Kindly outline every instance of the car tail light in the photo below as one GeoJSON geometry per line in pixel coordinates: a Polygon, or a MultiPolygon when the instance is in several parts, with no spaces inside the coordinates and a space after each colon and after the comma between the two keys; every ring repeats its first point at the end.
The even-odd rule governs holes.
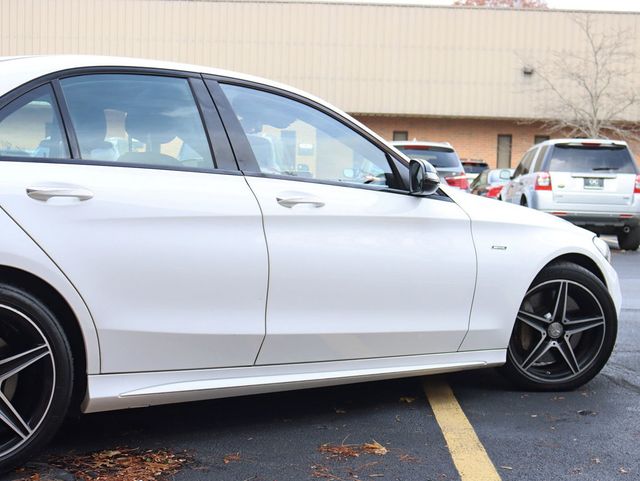
{"type": "Polygon", "coordinates": [[[461,173],[462,174],[455,174],[451,176],[446,176],[445,179],[448,185],[459,188],[465,190],[469,190],[469,183],[467,178],[465,174],[461,173]]]}
{"type": "Polygon", "coordinates": [[[640,174],[638,175],[636,175],[634,191],[635,194],[640,194],[640,174]]]}
{"type": "Polygon", "coordinates": [[[486,192],[486,196],[492,198],[496,198],[500,193],[503,187],[502,185],[498,186],[489,187],[486,192]]]}
{"type": "Polygon", "coordinates": [[[535,190],[540,191],[548,191],[552,190],[551,177],[548,172],[540,172],[536,174],[535,186],[535,190]]]}

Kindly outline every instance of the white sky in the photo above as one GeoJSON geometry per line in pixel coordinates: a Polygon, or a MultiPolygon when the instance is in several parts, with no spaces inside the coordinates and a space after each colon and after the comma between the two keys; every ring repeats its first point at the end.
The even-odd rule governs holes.
{"type": "MultiPolygon", "coordinates": [[[[553,8],[575,10],[591,10],[614,11],[623,11],[640,12],[640,0],[547,0],[549,7],[553,8]]],[[[326,1],[334,1],[339,2],[343,1],[359,3],[387,3],[410,4],[443,5],[451,5],[455,0],[323,0],[326,1]]]]}

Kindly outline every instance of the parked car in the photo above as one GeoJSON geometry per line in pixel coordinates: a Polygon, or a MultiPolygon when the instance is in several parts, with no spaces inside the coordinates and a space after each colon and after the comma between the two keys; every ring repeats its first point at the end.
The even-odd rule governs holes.
{"type": "MultiPolygon", "coordinates": [[[[0,62],[0,441],[0,470],[24,461],[53,436],[70,409],[93,412],[502,365],[506,375],[525,389],[567,390],[584,384],[602,369],[614,345],[621,300],[619,284],[606,243],[589,232],[539,212],[475,197],[440,183],[435,168],[423,159],[411,160],[344,112],[303,92],[257,78],[209,68],[145,60],[80,56],[6,58],[0,62]]],[[[438,145],[437,154],[453,151],[438,145]]]]}
{"type": "Polygon", "coordinates": [[[490,198],[497,198],[505,185],[509,183],[515,169],[485,169],[471,184],[470,189],[472,194],[483,196],[490,198]]]}
{"type": "Polygon", "coordinates": [[[514,173],[513,179],[505,188],[502,194],[503,200],[536,209],[556,215],[599,234],[616,234],[621,249],[636,250],[640,245],[640,174],[626,142],[597,139],[553,139],[538,144],[527,151],[514,173]]]}
{"type": "Polygon", "coordinates": [[[461,162],[465,171],[468,181],[471,182],[477,178],[479,174],[480,174],[487,169],[489,169],[489,165],[487,163],[480,160],[466,159],[462,159],[461,162]]]}
{"type": "Polygon", "coordinates": [[[446,143],[415,141],[396,141],[391,143],[394,147],[404,153],[407,157],[426,160],[434,166],[442,178],[444,178],[448,185],[464,190],[469,190],[469,183],[463,166],[456,152],[450,144],[446,143]]]}

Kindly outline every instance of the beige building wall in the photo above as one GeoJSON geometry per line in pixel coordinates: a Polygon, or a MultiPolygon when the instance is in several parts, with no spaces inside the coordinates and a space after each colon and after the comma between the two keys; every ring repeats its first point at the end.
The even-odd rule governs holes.
{"type": "MultiPolygon", "coordinates": [[[[533,118],[544,116],[547,96],[537,93],[538,77],[523,75],[523,66],[546,60],[554,50],[580,55],[586,47],[583,37],[567,12],[386,5],[348,4],[285,1],[237,2],[198,0],[0,0],[0,55],[59,53],[80,53],[144,57],[195,63],[237,70],[278,80],[314,93],[350,112],[374,114],[491,118],[533,118]]],[[[636,50],[640,52],[640,14],[594,14],[598,27],[604,31],[627,30],[636,50]]],[[[640,119],[639,107],[629,114],[634,121],[640,119]]]]}

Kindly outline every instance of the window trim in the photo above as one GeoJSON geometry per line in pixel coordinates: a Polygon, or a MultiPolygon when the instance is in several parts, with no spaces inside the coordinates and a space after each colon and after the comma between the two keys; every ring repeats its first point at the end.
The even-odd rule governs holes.
{"type": "Polygon", "coordinates": [[[159,68],[117,66],[91,66],[62,70],[39,77],[19,86],[0,97],[0,110],[15,100],[28,93],[47,84],[52,88],[68,143],[70,157],[64,159],[1,156],[0,161],[49,163],[118,167],[149,169],[204,173],[220,173],[230,175],[243,175],[238,170],[224,126],[210,95],[203,95],[206,90],[201,73],[159,68]],[[214,165],[210,170],[191,167],[163,166],[122,162],[96,161],[80,158],[76,136],[59,82],[66,78],[99,74],[115,75],[120,74],[157,76],[187,79],[199,113],[214,165]],[[203,87],[197,86],[199,80],[203,87]]]}
{"type": "MultiPolygon", "coordinates": [[[[45,82],[25,91],[6,102],[0,102],[0,112],[4,113],[4,109],[14,102],[25,98],[33,97],[38,89],[46,89],[51,96],[53,102],[54,114],[57,118],[61,132],[62,140],[66,142],[66,150],[72,157],[73,153],[70,144],[69,137],[67,133],[65,122],[60,108],[60,104],[54,86],[51,82],[45,82]]],[[[33,159],[33,157],[29,157],[0,155],[0,159],[10,159],[15,161],[33,159]]],[[[28,100],[24,103],[18,102],[17,106],[8,112],[7,116],[14,113],[26,105],[31,100],[28,100]]],[[[43,157],[41,158],[49,161],[59,159],[54,157],[43,157]]]]}
{"type": "MultiPolygon", "coordinates": [[[[408,164],[403,159],[398,157],[388,145],[381,143],[358,125],[339,115],[331,109],[308,98],[289,91],[256,82],[216,75],[205,74],[203,76],[218,107],[234,150],[239,167],[245,175],[262,174],[261,176],[270,176],[274,174],[265,174],[259,171],[259,167],[245,133],[240,124],[229,102],[220,85],[225,84],[248,88],[265,92],[295,101],[325,114],[352,130],[379,149],[385,154],[395,179],[401,184],[401,188],[391,188],[391,190],[408,190],[408,164]],[[405,167],[407,176],[403,175],[398,163],[405,167]]],[[[330,182],[336,185],[345,185],[341,182],[324,180],[323,183],[330,182]]],[[[277,175],[278,178],[299,179],[294,177],[277,175]]],[[[315,182],[318,179],[310,179],[315,182]]]]}

